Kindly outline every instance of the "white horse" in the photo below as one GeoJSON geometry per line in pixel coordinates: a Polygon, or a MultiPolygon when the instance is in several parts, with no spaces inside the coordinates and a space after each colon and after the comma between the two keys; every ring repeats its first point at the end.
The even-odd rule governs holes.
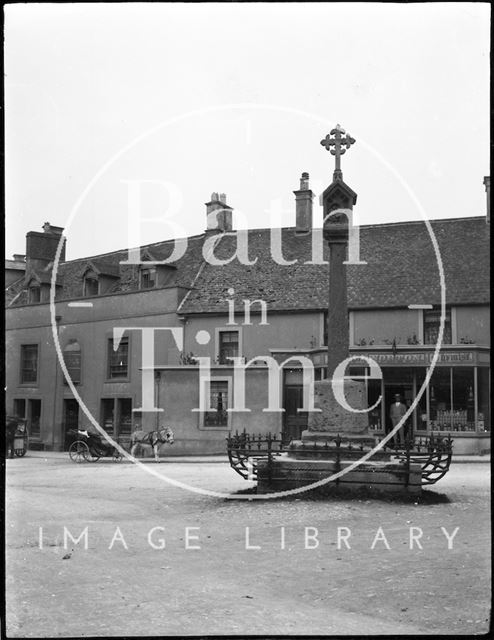
{"type": "Polygon", "coordinates": [[[160,462],[159,453],[160,446],[165,443],[172,445],[174,441],[174,435],[172,430],[168,427],[161,427],[160,429],[148,432],[141,430],[134,431],[131,435],[131,446],[130,453],[133,457],[136,449],[140,445],[147,445],[152,447],[154,452],[155,461],[159,463],[160,462]]]}

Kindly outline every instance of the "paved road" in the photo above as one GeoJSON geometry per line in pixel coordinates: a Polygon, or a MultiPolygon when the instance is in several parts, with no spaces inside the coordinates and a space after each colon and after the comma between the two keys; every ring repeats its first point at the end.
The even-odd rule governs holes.
{"type": "Polygon", "coordinates": [[[110,635],[289,634],[473,634],[487,631],[490,589],[490,560],[489,465],[459,464],[419,503],[401,501],[284,499],[265,501],[234,501],[186,491],[149,474],[151,470],[201,489],[230,492],[251,487],[223,463],[166,462],[145,464],[147,471],[128,463],[116,464],[108,460],[77,465],[60,456],[39,456],[7,461],[7,626],[11,637],[110,635]],[[68,536],[64,547],[64,527],[75,539],[87,528],[87,551],[82,538],[76,545],[68,536]],[[411,533],[423,536],[410,548],[411,533]],[[451,550],[442,527],[452,537],[451,550]]]}

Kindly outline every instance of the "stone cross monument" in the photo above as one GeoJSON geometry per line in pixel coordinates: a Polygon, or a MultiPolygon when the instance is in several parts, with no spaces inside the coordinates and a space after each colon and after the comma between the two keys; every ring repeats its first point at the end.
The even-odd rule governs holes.
{"type": "Polygon", "coordinates": [[[314,386],[315,404],[322,411],[309,413],[308,430],[303,432],[301,440],[314,440],[338,433],[344,438],[372,443],[374,438],[368,434],[368,413],[358,411],[366,408],[367,401],[364,384],[360,381],[340,380],[346,401],[355,411],[350,411],[342,406],[335,396],[332,384],[336,369],[349,355],[349,334],[346,267],[349,232],[349,224],[347,215],[342,213],[329,216],[331,212],[337,209],[353,210],[357,197],[356,193],[344,183],[341,167],[341,157],[355,141],[338,124],[320,143],[335,156],[335,168],[332,182],[322,195],[324,218],[323,234],[329,248],[328,346],[327,379],[316,382],[314,386]]]}

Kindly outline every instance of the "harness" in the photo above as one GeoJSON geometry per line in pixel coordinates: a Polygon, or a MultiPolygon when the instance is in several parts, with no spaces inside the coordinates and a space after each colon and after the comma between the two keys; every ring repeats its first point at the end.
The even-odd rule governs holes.
{"type": "Polygon", "coordinates": [[[149,440],[154,447],[158,442],[165,443],[174,438],[171,430],[167,429],[161,429],[163,430],[151,431],[149,434],[149,440]],[[165,434],[164,436],[161,434],[165,434]]]}

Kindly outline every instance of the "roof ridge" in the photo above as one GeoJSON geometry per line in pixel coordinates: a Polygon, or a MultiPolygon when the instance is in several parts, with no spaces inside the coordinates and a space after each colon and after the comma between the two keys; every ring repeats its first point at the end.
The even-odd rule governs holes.
{"type": "MultiPolygon", "coordinates": [[[[403,225],[409,225],[425,223],[425,220],[407,220],[405,221],[374,223],[359,225],[359,229],[395,227],[403,225]]],[[[173,243],[184,240],[192,240],[206,237],[205,231],[201,233],[179,238],[172,238],[141,246],[140,249],[148,249],[157,248],[168,243],[173,243]]],[[[86,256],[64,261],[63,264],[67,264],[114,256],[119,253],[126,252],[133,248],[127,247],[91,256],[86,256]]],[[[429,223],[462,222],[475,220],[476,221],[485,220],[486,216],[461,216],[463,217],[444,218],[440,218],[428,220],[429,223]]],[[[249,233],[271,231],[272,227],[259,227],[261,228],[235,229],[228,232],[233,235],[241,231],[246,231],[249,233]]],[[[284,226],[282,227],[274,227],[283,231],[296,230],[296,226],[284,226]]],[[[312,227],[315,229],[323,227],[312,227]]]]}
{"type": "MultiPolygon", "coordinates": [[[[104,253],[90,256],[85,256],[69,260],[65,260],[62,264],[73,264],[82,261],[86,261],[114,256],[120,253],[126,253],[136,247],[123,247],[125,248],[118,249],[104,253]]],[[[156,248],[167,243],[174,243],[183,240],[193,240],[205,236],[204,231],[203,233],[190,236],[186,236],[181,238],[173,238],[156,242],[151,244],[142,245],[138,248],[142,249],[147,249],[156,248]]]]}

